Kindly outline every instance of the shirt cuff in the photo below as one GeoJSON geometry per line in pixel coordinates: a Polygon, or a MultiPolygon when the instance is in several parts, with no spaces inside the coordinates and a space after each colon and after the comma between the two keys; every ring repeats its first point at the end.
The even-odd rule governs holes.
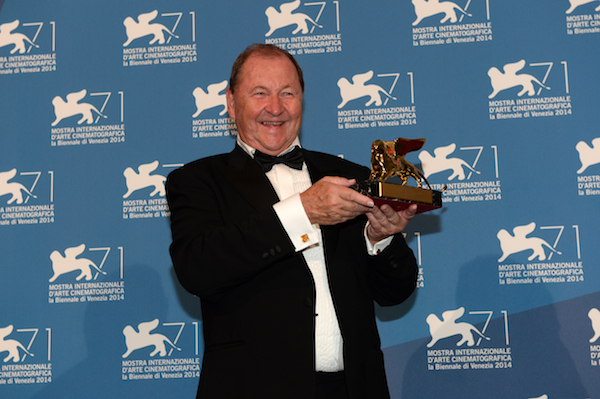
{"type": "Polygon", "coordinates": [[[377,242],[373,245],[369,239],[367,233],[367,228],[370,222],[367,222],[364,229],[364,237],[366,244],[368,254],[372,256],[377,255],[386,248],[390,244],[393,239],[393,236],[390,236],[377,242]]]}
{"type": "Polygon", "coordinates": [[[273,205],[273,208],[280,220],[286,232],[291,240],[296,252],[301,251],[320,242],[318,231],[311,223],[305,211],[300,198],[300,194],[295,194],[273,205]]]}

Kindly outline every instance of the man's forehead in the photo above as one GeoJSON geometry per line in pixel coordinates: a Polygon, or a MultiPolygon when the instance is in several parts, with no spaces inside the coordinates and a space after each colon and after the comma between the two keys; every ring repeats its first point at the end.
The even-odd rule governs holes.
{"type": "Polygon", "coordinates": [[[254,54],[250,55],[241,67],[239,74],[240,78],[239,80],[241,84],[248,73],[248,68],[255,64],[256,61],[270,63],[276,60],[282,60],[288,67],[294,71],[294,78],[295,82],[299,84],[299,77],[295,67],[293,63],[288,58],[283,55],[277,54],[266,54],[254,54]]]}

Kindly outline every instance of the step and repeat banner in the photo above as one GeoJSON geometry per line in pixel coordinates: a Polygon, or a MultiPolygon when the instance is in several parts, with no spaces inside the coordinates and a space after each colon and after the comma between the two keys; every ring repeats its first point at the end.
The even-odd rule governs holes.
{"type": "Polygon", "coordinates": [[[271,43],[291,51],[305,71],[306,88],[301,139],[304,147],[337,155],[369,166],[371,144],[375,139],[426,138],[425,146],[406,158],[422,169],[433,189],[443,189],[443,209],[416,216],[404,233],[419,262],[418,290],[402,306],[376,308],[392,398],[600,399],[600,0],[438,0],[208,1],[129,1],[5,0],[0,7],[0,398],[61,398],[194,397],[203,356],[202,321],[198,300],[178,286],[169,257],[170,231],[164,184],[168,173],[191,160],[232,150],[237,132],[227,113],[225,93],[233,60],[251,42],[271,43]]]}

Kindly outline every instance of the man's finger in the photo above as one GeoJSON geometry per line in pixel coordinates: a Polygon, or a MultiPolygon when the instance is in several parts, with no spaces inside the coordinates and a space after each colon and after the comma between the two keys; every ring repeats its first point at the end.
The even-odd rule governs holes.
{"type": "Polygon", "coordinates": [[[350,201],[370,209],[375,206],[374,202],[371,198],[360,193],[353,189],[349,188],[340,192],[340,197],[346,201],[350,201]]]}
{"type": "Polygon", "coordinates": [[[401,216],[407,219],[409,219],[413,218],[416,214],[418,208],[416,204],[412,204],[412,205],[405,209],[401,212],[401,216]]]}

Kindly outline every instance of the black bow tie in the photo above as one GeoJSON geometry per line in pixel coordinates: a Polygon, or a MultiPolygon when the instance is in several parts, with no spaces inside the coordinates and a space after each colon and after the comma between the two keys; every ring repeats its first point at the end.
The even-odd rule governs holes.
{"type": "Polygon", "coordinates": [[[259,165],[261,165],[265,173],[271,170],[274,164],[282,163],[294,169],[301,170],[304,161],[302,151],[297,145],[295,149],[283,155],[279,156],[273,156],[265,154],[257,150],[255,151],[254,158],[259,165]]]}

